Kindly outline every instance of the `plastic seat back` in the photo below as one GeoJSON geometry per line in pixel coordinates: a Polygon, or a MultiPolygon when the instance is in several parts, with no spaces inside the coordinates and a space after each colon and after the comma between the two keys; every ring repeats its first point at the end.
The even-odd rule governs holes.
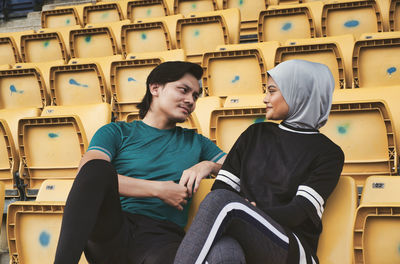
{"type": "Polygon", "coordinates": [[[50,10],[46,10],[41,12],[41,27],[44,28],[56,28],[73,26],[77,25],[81,25],[79,17],[77,11],[75,7],[71,7],[67,8],[50,10]]]}
{"type": "Polygon", "coordinates": [[[99,23],[106,23],[119,21],[124,19],[121,8],[117,2],[102,2],[91,5],[86,5],[83,9],[83,25],[99,23]]]}
{"type": "Polygon", "coordinates": [[[13,65],[19,62],[20,62],[20,58],[18,48],[12,36],[8,37],[0,37],[0,65],[9,64],[9,65],[13,65]]]}
{"type": "Polygon", "coordinates": [[[202,12],[213,11],[217,10],[217,5],[216,0],[174,0],[174,4],[173,8],[174,10],[174,14],[183,14],[181,15],[186,16],[189,14],[193,12],[202,12]]]}
{"type": "Polygon", "coordinates": [[[133,1],[128,1],[127,4],[127,14],[126,18],[131,20],[132,22],[136,19],[144,18],[157,17],[161,17],[170,15],[170,13],[166,3],[165,0],[153,0],[149,1],[139,0],[140,1],[137,0],[133,1]]]}

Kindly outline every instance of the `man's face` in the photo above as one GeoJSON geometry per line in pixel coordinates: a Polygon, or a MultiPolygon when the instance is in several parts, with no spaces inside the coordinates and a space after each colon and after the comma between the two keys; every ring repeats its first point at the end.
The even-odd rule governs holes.
{"type": "MultiPolygon", "coordinates": [[[[157,99],[153,98],[155,105],[154,105],[160,112],[160,114],[165,114],[167,119],[176,122],[184,122],[188,117],[195,109],[196,102],[199,96],[200,88],[198,80],[192,75],[187,72],[182,78],[177,81],[168,83],[164,85],[160,85],[157,89],[157,99]]],[[[151,87],[155,86],[152,83],[151,87]]]]}

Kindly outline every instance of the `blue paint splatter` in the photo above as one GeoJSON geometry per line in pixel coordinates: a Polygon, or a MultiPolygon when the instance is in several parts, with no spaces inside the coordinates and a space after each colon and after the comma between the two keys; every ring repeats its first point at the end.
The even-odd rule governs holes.
{"type": "Polygon", "coordinates": [[[57,133],[50,133],[48,134],[49,138],[58,138],[59,136],[59,134],[57,133]]]}
{"type": "Polygon", "coordinates": [[[258,117],[260,118],[256,118],[254,121],[254,123],[259,123],[267,121],[266,120],[266,118],[264,117],[258,117]]]}
{"type": "Polygon", "coordinates": [[[86,43],[90,43],[91,41],[91,35],[89,35],[85,37],[85,41],[86,43]]]}
{"type": "Polygon", "coordinates": [[[244,4],[244,0],[239,0],[239,5],[243,5],[244,4]]]}
{"type": "Polygon", "coordinates": [[[44,247],[47,247],[49,245],[50,241],[50,236],[51,238],[50,234],[45,231],[42,231],[40,234],[39,239],[40,245],[44,247]]]}
{"type": "Polygon", "coordinates": [[[235,83],[239,81],[240,80],[240,76],[239,75],[235,75],[234,79],[230,82],[235,83]]]}
{"type": "Polygon", "coordinates": [[[46,40],[46,42],[45,40],[43,44],[46,49],[50,44],[50,41],[48,40],[46,40]]]}
{"type": "Polygon", "coordinates": [[[282,30],[287,31],[291,29],[292,27],[292,23],[291,22],[287,22],[282,26],[282,30]]]}
{"type": "Polygon", "coordinates": [[[197,6],[194,2],[192,5],[192,9],[196,9],[197,7],[197,6]]]}
{"type": "Polygon", "coordinates": [[[141,38],[142,40],[146,40],[147,38],[147,34],[145,33],[141,33],[141,38]]]}
{"type": "Polygon", "coordinates": [[[109,12],[104,12],[102,15],[102,19],[105,19],[109,17],[109,12]]]}
{"type": "Polygon", "coordinates": [[[342,134],[346,134],[348,132],[349,124],[344,124],[346,125],[341,125],[337,127],[338,133],[344,135],[342,134]]]}
{"type": "Polygon", "coordinates": [[[67,18],[66,23],[68,26],[71,22],[71,20],[69,19],[68,20],[67,18]]]}
{"type": "Polygon", "coordinates": [[[69,84],[82,87],[87,88],[88,86],[89,85],[83,84],[82,84],[76,81],[76,80],[72,78],[69,80],[69,84]]]}
{"type": "Polygon", "coordinates": [[[151,16],[152,10],[153,9],[147,9],[147,12],[146,13],[148,17],[151,16]]]}
{"type": "Polygon", "coordinates": [[[133,79],[135,78],[129,77],[128,80],[128,82],[135,82],[138,80],[133,79]]]}
{"type": "Polygon", "coordinates": [[[346,27],[351,28],[356,27],[360,24],[358,20],[350,20],[344,23],[345,28],[346,27]]]}
{"type": "Polygon", "coordinates": [[[15,86],[16,85],[10,85],[10,89],[9,87],[12,96],[13,93],[18,93],[21,94],[25,92],[22,90],[17,90],[15,86]]]}
{"type": "Polygon", "coordinates": [[[387,73],[390,75],[398,70],[397,69],[396,67],[391,67],[387,69],[387,73]]]}
{"type": "Polygon", "coordinates": [[[194,36],[197,37],[200,35],[200,32],[197,28],[194,32],[194,36]]]}

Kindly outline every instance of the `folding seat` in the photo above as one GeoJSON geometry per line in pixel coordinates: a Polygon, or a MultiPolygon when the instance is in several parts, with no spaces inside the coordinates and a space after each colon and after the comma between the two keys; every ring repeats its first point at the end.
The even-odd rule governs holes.
{"type": "Polygon", "coordinates": [[[353,64],[352,66],[354,82],[354,88],[374,87],[391,86],[398,86],[400,83],[400,32],[389,32],[387,33],[363,34],[359,40],[355,42],[353,55],[352,58],[353,64]]]}
{"type": "Polygon", "coordinates": [[[270,6],[267,10],[260,12],[258,23],[258,42],[274,41],[272,40],[279,41],[282,43],[289,39],[296,38],[314,38],[319,36],[319,23],[318,19],[321,13],[322,7],[322,2],[314,2],[312,3],[294,5],[270,6]]]}
{"type": "Polygon", "coordinates": [[[268,6],[267,0],[238,1],[236,0],[223,0],[222,5],[223,9],[235,8],[239,8],[241,16],[240,37],[241,41],[257,41],[257,29],[258,19],[260,12],[266,10],[268,6]]]}
{"type": "Polygon", "coordinates": [[[359,206],[356,212],[354,224],[354,264],[367,263],[398,263],[400,259],[398,252],[398,248],[400,221],[400,202],[398,193],[400,185],[400,177],[380,176],[371,176],[366,181],[359,206]]]}
{"type": "MultiPolygon", "coordinates": [[[[26,263],[39,264],[52,262],[54,259],[59,236],[66,198],[73,181],[61,180],[56,181],[45,181],[42,185],[36,201],[21,201],[10,204],[7,216],[7,229],[10,260],[11,263],[26,263]]],[[[88,264],[83,254],[78,264],[88,264]]]]}
{"type": "Polygon", "coordinates": [[[231,95],[262,94],[266,92],[267,75],[267,71],[262,52],[256,48],[241,48],[243,49],[217,51],[204,53],[203,57],[202,66],[204,70],[203,79],[202,78],[204,92],[206,96],[214,96],[225,97],[231,95]]]}
{"type": "Polygon", "coordinates": [[[44,28],[55,28],[75,26],[76,25],[81,26],[81,22],[76,8],[71,6],[71,7],[66,8],[49,10],[45,10],[41,12],[41,27],[44,28]]]}
{"type": "Polygon", "coordinates": [[[19,52],[20,55],[21,53],[20,54],[21,48],[21,36],[24,35],[34,34],[36,32],[33,30],[28,30],[24,31],[18,31],[14,32],[0,33],[0,37],[12,37],[14,40],[17,48],[19,52]]]}
{"type": "Polygon", "coordinates": [[[215,0],[172,0],[173,2],[173,8],[174,14],[181,14],[187,18],[190,13],[197,12],[204,12],[213,11],[217,10],[217,1],[215,0]]]}
{"type": "Polygon", "coordinates": [[[348,34],[353,34],[357,40],[362,33],[371,32],[382,32],[383,30],[381,14],[375,0],[362,0],[360,1],[347,1],[331,3],[325,3],[323,7],[321,24],[323,37],[330,36],[334,36],[348,34]]]}
{"type": "Polygon", "coordinates": [[[117,55],[105,57],[99,57],[91,58],[93,57],[85,58],[74,58],[69,61],[70,66],[71,65],[78,64],[93,64],[93,63],[97,64],[99,73],[100,71],[103,78],[105,81],[105,98],[106,98],[105,102],[110,103],[111,93],[111,87],[110,74],[111,66],[112,62],[117,61],[123,60],[123,56],[119,54],[117,55]]]}
{"type": "Polygon", "coordinates": [[[148,52],[152,52],[170,50],[174,49],[175,47],[176,36],[175,31],[177,20],[184,17],[181,15],[176,15],[163,18],[143,19],[136,20],[135,23],[124,25],[121,30],[121,36],[122,52],[125,57],[129,53],[148,52]],[[171,29],[167,21],[168,19],[171,23],[171,29]],[[172,39],[172,34],[174,34],[174,42],[172,39]]]}
{"type": "MultiPolygon", "coordinates": [[[[132,22],[137,19],[144,18],[169,16],[171,14],[168,7],[166,0],[149,0],[151,1],[145,0],[132,0],[130,1],[126,1],[126,12],[126,18],[131,20],[132,22]]],[[[121,3],[122,8],[123,3],[121,3]]]]}
{"type": "Polygon", "coordinates": [[[43,107],[47,104],[46,100],[44,82],[42,77],[34,67],[30,69],[13,69],[0,71],[0,117],[1,129],[4,140],[1,144],[2,148],[1,153],[2,160],[0,181],[5,182],[6,194],[7,197],[19,197],[21,194],[17,187],[19,187],[18,177],[14,177],[19,165],[18,144],[18,123],[21,118],[39,116],[43,107]]]}
{"type": "Polygon", "coordinates": [[[335,80],[335,89],[352,88],[351,67],[351,56],[353,48],[354,39],[353,35],[348,34],[343,36],[321,38],[301,39],[291,39],[286,41],[284,46],[279,47],[276,52],[275,61],[276,65],[284,61],[294,59],[301,59],[321,63],[326,65],[330,68],[335,80]]]}
{"type": "Polygon", "coordinates": [[[119,21],[124,20],[124,16],[123,16],[121,8],[117,2],[101,2],[93,4],[85,5],[83,9],[83,26],[86,26],[88,24],[104,23],[115,22],[119,21]]]}
{"type": "Polygon", "coordinates": [[[227,9],[229,10],[199,13],[194,13],[185,18],[178,20],[176,32],[177,48],[183,48],[186,52],[188,61],[194,62],[200,64],[201,62],[201,57],[204,52],[215,50],[218,45],[239,43],[240,14],[238,9],[227,9]]]}
{"type": "Polygon", "coordinates": [[[183,50],[173,50],[171,51],[144,53],[132,54],[128,54],[127,59],[128,60],[116,61],[111,64],[111,86],[112,106],[115,116],[118,121],[126,121],[128,113],[138,113],[137,104],[141,102],[146,90],[146,80],[148,75],[154,67],[165,61],[185,61],[186,58],[183,50]]]}
{"type": "MultiPolygon", "coordinates": [[[[182,123],[177,123],[177,126],[179,126],[183,128],[191,129],[195,131],[200,134],[201,134],[201,129],[199,124],[195,113],[193,113],[182,123]]],[[[139,116],[139,113],[135,112],[131,113],[129,113],[126,117],[126,122],[131,122],[139,120],[141,120],[139,116]]]]}
{"type": "Polygon", "coordinates": [[[88,25],[82,29],[70,30],[70,48],[71,58],[105,57],[108,56],[116,55],[121,53],[121,27],[130,22],[127,20],[122,21],[104,24],[88,25]]]}
{"type": "Polygon", "coordinates": [[[389,30],[392,31],[399,31],[400,29],[400,0],[392,0],[390,1],[389,18],[389,30]]]}
{"type": "Polygon", "coordinates": [[[40,33],[26,34],[21,36],[21,56],[23,62],[42,62],[58,60],[63,60],[66,62],[69,60],[67,52],[64,41],[60,33],[56,32],[50,32],[48,33],[40,33]]]}
{"type": "Polygon", "coordinates": [[[232,51],[248,49],[255,49],[259,50],[262,55],[264,59],[265,66],[267,70],[271,69],[276,66],[275,65],[275,57],[276,51],[280,44],[278,41],[268,41],[270,42],[252,43],[233,44],[229,45],[221,45],[217,46],[217,51],[232,51]]]}
{"type": "Polygon", "coordinates": [[[342,175],[352,176],[355,179],[358,186],[363,186],[366,176],[373,175],[395,175],[397,172],[397,155],[393,121],[387,105],[384,101],[373,100],[369,101],[365,100],[348,103],[341,103],[336,101],[332,106],[331,112],[327,123],[319,130],[335,143],[340,146],[345,155],[345,160],[342,175]]]}
{"type": "Polygon", "coordinates": [[[211,188],[215,180],[216,179],[202,179],[200,183],[199,187],[197,191],[193,196],[190,207],[189,206],[188,220],[187,224],[185,228],[186,232],[188,230],[197,212],[201,202],[203,201],[206,196],[211,190],[211,188]]]}
{"type": "Polygon", "coordinates": [[[0,65],[4,65],[8,64],[9,65],[13,65],[21,61],[18,48],[14,39],[12,36],[3,36],[5,37],[0,37],[0,65]]]}
{"type": "Polygon", "coordinates": [[[266,110],[265,104],[263,104],[263,99],[265,95],[262,94],[258,95],[228,96],[224,104],[224,107],[213,110],[211,113],[209,138],[219,146],[224,152],[229,152],[231,148],[241,133],[251,125],[255,123],[264,122],[266,110]]]}
{"type": "Polygon", "coordinates": [[[317,254],[320,263],[330,264],[339,263],[352,263],[353,257],[353,226],[354,218],[357,206],[357,189],[354,179],[348,176],[341,176],[337,185],[327,201],[324,212],[323,211],[322,222],[323,230],[319,239],[317,254]]]}

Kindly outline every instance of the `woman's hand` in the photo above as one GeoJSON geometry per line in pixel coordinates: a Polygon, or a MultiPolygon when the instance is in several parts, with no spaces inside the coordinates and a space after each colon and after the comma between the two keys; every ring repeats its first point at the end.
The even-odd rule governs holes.
{"type": "Polygon", "coordinates": [[[170,181],[161,181],[157,182],[158,185],[156,197],[157,197],[167,204],[177,209],[182,211],[183,209],[183,205],[187,205],[187,201],[188,195],[186,187],[183,186],[175,183],[176,182],[170,181]]]}
{"type": "Polygon", "coordinates": [[[210,161],[203,161],[193,166],[188,169],[184,170],[182,176],[180,180],[179,185],[184,186],[188,189],[187,190],[189,197],[192,197],[193,193],[194,193],[198,190],[201,180],[206,176],[207,176],[213,172],[215,168],[213,167],[217,166],[220,167],[220,165],[210,161]],[[193,187],[193,183],[194,185],[194,190],[193,187]]]}

